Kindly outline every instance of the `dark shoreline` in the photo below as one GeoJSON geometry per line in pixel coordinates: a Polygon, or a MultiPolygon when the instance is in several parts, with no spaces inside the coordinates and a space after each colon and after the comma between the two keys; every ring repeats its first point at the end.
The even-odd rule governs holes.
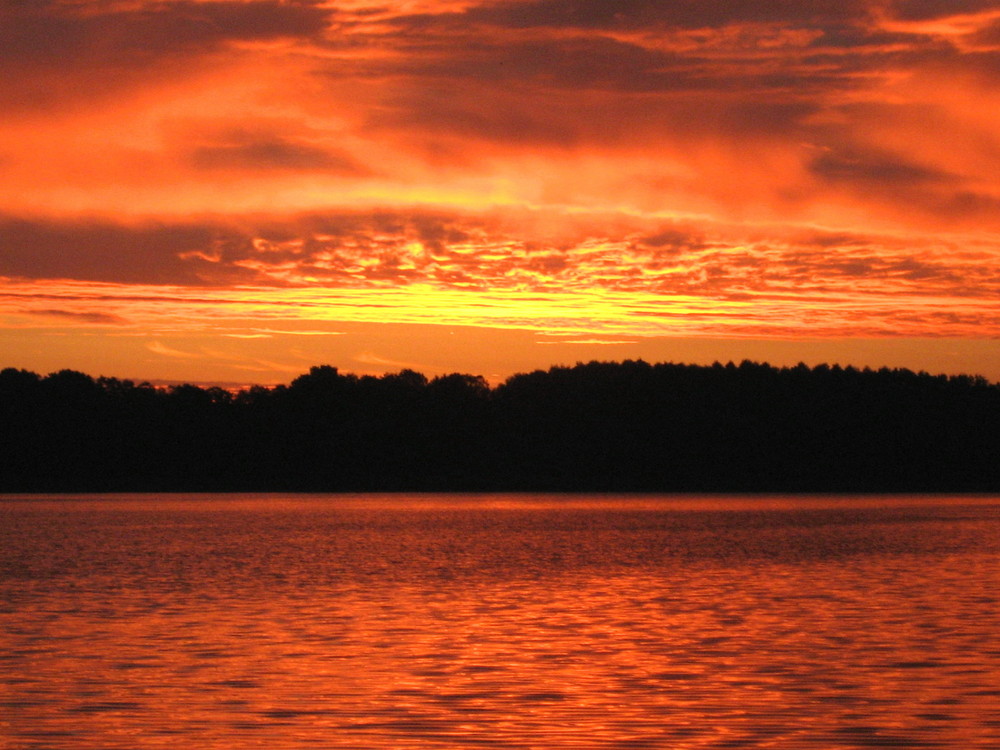
{"type": "Polygon", "coordinates": [[[861,370],[831,366],[779,368],[757,363],[700,366],[627,361],[587,363],[516,375],[492,389],[481,377],[457,374],[430,379],[409,370],[376,378],[346,375],[329,366],[315,367],[289,385],[234,392],[188,385],[161,388],[65,370],[45,376],[7,368],[0,376],[0,493],[115,492],[483,492],[736,493],[988,493],[1000,491],[1000,386],[974,376],[935,376],[903,370],[861,370]]]}

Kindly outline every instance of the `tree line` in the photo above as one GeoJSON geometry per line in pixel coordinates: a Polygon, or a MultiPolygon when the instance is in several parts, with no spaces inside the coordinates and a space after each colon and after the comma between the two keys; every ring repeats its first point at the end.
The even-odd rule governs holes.
{"type": "Polygon", "coordinates": [[[17,368],[0,370],[0,492],[111,491],[480,491],[839,492],[1000,491],[1000,387],[977,376],[937,376],[900,369],[875,370],[823,365],[779,368],[749,361],[707,366],[626,361],[585,363],[515,375],[493,388],[481,377],[454,373],[430,379],[410,369],[377,377],[341,373],[334,366],[318,366],[286,385],[237,391],[182,385],[163,388],[64,370],[44,376],[17,368]]]}

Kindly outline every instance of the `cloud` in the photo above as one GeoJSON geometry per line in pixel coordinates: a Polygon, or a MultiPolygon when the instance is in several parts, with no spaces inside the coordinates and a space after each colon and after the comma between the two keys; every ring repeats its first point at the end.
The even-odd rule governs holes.
{"type": "MultiPolygon", "coordinates": [[[[612,4],[599,0],[528,0],[527,2],[483,3],[469,8],[461,14],[449,13],[446,18],[448,22],[460,21],[511,28],[567,28],[597,30],[642,29],[669,26],[695,29],[744,22],[829,23],[844,22],[864,17],[867,3],[862,0],[746,0],[736,3],[726,0],[675,0],[665,3],[654,0],[620,0],[612,4]]],[[[417,26],[433,23],[437,20],[433,14],[404,17],[407,23],[417,26]]]]}
{"type": "Polygon", "coordinates": [[[996,3],[992,0],[916,0],[894,0],[887,5],[893,16],[901,20],[917,21],[960,16],[968,16],[982,13],[995,14],[997,10],[996,3]]]}
{"type": "MultiPolygon", "coordinates": [[[[189,300],[210,302],[217,289],[245,279],[245,298],[252,299],[251,289],[321,289],[384,294],[407,286],[489,294],[510,291],[544,294],[610,292],[663,295],[694,295],[710,300],[827,292],[850,296],[862,288],[872,294],[946,295],[993,294],[1000,269],[1000,255],[988,244],[972,255],[957,241],[868,233],[803,231],[777,226],[754,229],[705,221],[671,222],[626,215],[505,212],[449,212],[413,209],[394,212],[328,212],[285,218],[248,216],[211,223],[129,227],[83,224],[35,225],[0,236],[11,247],[24,250],[0,258],[0,272],[14,277],[192,287],[189,300]],[[525,233],[532,223],[547,227],[538,233],[525,233]]],[[[837,171],[828,179],[884,184],[853,163],[846,176],[837,171]]],[[[884,172],[907,170],[893,162],[873,161],[884,172]]],[[[360,304],[383,307],[392,303],[374,295],[360,304]]],[[[276,328],[255,326],[251,334],[272,333],[276,328]]],[[[288,305],[306,304],[290,298],[288,305]]]]}
{"type": "Polygon", "coordinates": [[[916,186],[926,184],[952,184],[956,182],[956,177],[942,170],[920,164],[912,160],[886,152],[861,149],[857,150],[830,150],[816,157],[809,164],[810,171],[822,179],[831,182],[864,185],[867,189],[876,188],[893,192],[903,186],[916,186]]]}
{"type": "Polygon", "coordinates": [[[0,275],[23,278],[57,278],[124,283],[201,285],[209,283],[208,275],[213,275],[216,283],[250,278],[252,274],[234,265],[227,266],[223,277],[217,264],[204,260],[221,248],[231,248],[239,240],[222,225],[200,224],[185,222],[152,222],[135,225],[103,220],[47,220],[0,216],[0,275]]]}
{"type": "Polygon", "coordinates": [[[132,227],[108,222],[82,221],[77,222],[36,220],[8,217],[0,219],[0,275],[28,278],[65,278],[86,280],[149,283],[165,282],[198,283],[198,278],[179,258],[179,253],[210,247],[213,239],[211,233],[198,226],[156,224],[143,227],[132,227]]]}
{"type": "MultiPolygon", "coordinates": [[[[54,119],[0,133],[11,144],[9,178],[20,211],[56,211],[69,204],[82,210],[175,215],[190,211],[307,210],[323,206],[442,201],[598,206],[612,197],[629,208],[770,220],[789,217],[816,222],[855,204],[864,185],[902,184],[913,175],[926,195],[895,199],[893,190],[881,190],[871,212],[896,220],[906,207],[930,223],[964,211],[979,220],[986,211],[960,206],[988,205],[993,187],[981,183],[999,158],[992,118],[943,103],[935,77],[996,67],[986,52],[967,53],[929,33],[897,30],[883,6],[860,2],[557,2],[549,1],[386,5],[176,1],[82,6],[47,3],[7,12],[21,31],[39,19],[57,19],[73,42],[19,58],[26,72],[3,79],[37,81],[42,92],[77,91],[99,117],[75,129],[54,119]],[[963,134],[950,153],[913,152],[914,139],[930,135],[915,111],[935,109],[936,127],[963,134]],[[119,72],[134,77],[144,96],[113,90],[119,72]],[[967,184],[931,184],[930,175],[968,177],[967,184]],[[51,76],[73,78],[69,87],[49,86],[51,76]],[[78,55],[73,67],[44,60],[78,55]],[[441,7],[441,12],[408,13],[412,7],[441,7]]],[[[55,107],[65,117],[74,110],[60,98],[55,107]]]]}
{"type": "Polygon", "coordinates": [[[220,334],[227,337],[242,338],[271,338],[275,336],[339,336],[346,335],[346,332],[340,331],[316,330],[288,330],[265,328],[257,328],[242,332],[228,332],[220,334]]]}
{"type": "Polygon", "coordinates": [[[251,171],[266,170],[289,171],[319,171],[359,175],[368,173],[346,156],[307,143],[297,142],[282,137],[260,138],[240,138],[238,142],[197,147],[192,153],[191,162],[197,169],[251,171]]]}
{"type": "Polygon", "coordinates": [[[569,338],[552,340],[538,339],[535,343],[542,345],[598,345],[603,346],[632,345],[637,343],[637,339],[611,339],[589,338],[569,338]]]}
{"type": "Polygon", "coordinates": [[[153,341],[146,344],[146,349],[154,353],[171,358],[180,359],[201,359],[203,355],[178,350],[167,346],[158,341],[153,341]]]}
{"type": "Polygon", "coordinates": [[[112,314],[99,312],[88,312],[59,309],[25,309],[22,314],[53,318],[59,318],[74,323],[104,325],[119,325],[129,322],[120,316],[112,314]]]}
{"type": "Polygon", "coordinates": [[[70,4],[52,0],[34,0],[30,2],[5,3],[0,13],[0,60],[11,65],[60,67],[68,58],[81,66],[126,66],[147,64],[154,60],[193,51],[209,52],[228,42],[264,41],[284,37],[307,37],[317,35],[325,29],[333,12],[309,1],[255,0],[236,2],[228,1],[168,0],[160,2],[70,4]]]}
{"type": "Polygon", "coordinates": [[[96,299],[155,320],[175,294],[188,319],[226,320],[225,336],[278,336],[295,316],[337,315],[547,327],[596,340],[618,341],[671,327],[743,331],[859,330],[908,332],[941,324],[955,331],[990,312],[1000,270],[1000,138],[992,102],[1000,85],[996,7],[983,2],[820,0],[628,0],[415,2],[402,4],[184,0],[71,3],[7,3],[0,11],[0,98],[6,201],[0,221],[0,275],[37,287],[28,307],[94,316],[96,299]],[[249,319],[241,326],[227,318],[239,307],[249,319]],[[904,318],[901,305],[921,308],[904,318]]]}
{"type": "Polygon", "coordinates": [[[175,78],[185,76],[191,59],[210,56],[232,44],[262,42],[291,37],[312,38],[324,32],[335,11],[306,0],[251,0],[247,2],[182,0],[159,2],[69,4],[53,0],[6,3],[0,8],[0,100],[9,110],[45,108],[78,100],[86,101],[149,83],[149,76],[175,78]]]}

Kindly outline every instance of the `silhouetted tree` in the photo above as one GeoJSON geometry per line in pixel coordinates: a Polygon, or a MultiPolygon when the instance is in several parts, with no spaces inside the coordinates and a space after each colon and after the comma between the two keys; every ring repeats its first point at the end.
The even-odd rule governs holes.
{"type": "Polygon", "coordinates": [[[922,372],[830,366],[778,368],[751,361],[703,366],[629,361],[586,363],[515,375],[493,389],[479,376],[455,373],[429,379],[409,369],[377,377],[343,374],[331,366],[315,367],[287,385],[236,392],[187,385],[162,388],[64,370],[45,376],[11,368],[0,370],[0,491],[113,490],[557,490],[732,491],[1000,491],[1000,388],[977,376],[933,376],[922,372]]]}

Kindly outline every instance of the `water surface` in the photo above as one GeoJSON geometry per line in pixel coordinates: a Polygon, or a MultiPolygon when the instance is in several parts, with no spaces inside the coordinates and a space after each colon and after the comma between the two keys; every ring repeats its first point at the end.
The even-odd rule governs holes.
{"type": "Polygon", "coordinates": [[[971,497],[752,498],[553,496],[201,496],[0,498],[0,748],[477,748],[1000,748],[1000,499],[971,497]]]}

